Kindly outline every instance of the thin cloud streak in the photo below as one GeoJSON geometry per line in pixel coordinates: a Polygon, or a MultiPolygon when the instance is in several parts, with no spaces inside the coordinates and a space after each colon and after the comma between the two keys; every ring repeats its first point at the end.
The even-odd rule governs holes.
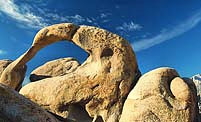
{"type": "Polygon", "coordinates": [[[142,26],[133,22],[132,20],[131,22],[127,23],[125,22],[121,25],[123,26],[120,26],[116,27],[116,30],[127,31],[133,31],[142,29],[142,26]]]}
{"type": "Polygon", "coordinates": [[[21,28],[27,28],[27,27],[36,29],[40,29],[44,27],[55,23],[64,22],[71,22],[76,24],[80,24],[87,23],[98,26],[98,25],[97,21],[101,21],[100,20],[104,23],[109,21],[107,17],[112,15],[110,14],[112,13],[101,13],[100,15],[95,18],[88,17],[84,17],[80,15],[76,14],[76,15],[65,16],[61,14],[53,13],[52,13],[47,9],[36,8],[27,4],[19,5],[15,4],[14,0],[0,0],[0,15],[3,13],[7,15],[13,19],[19,22],[18,26],[21,28]],[[40,16],[35,14],[34,12],[39,12],[40,14],[40,16]],[[33,10],[35,11],[30,11],[33,10]]]}
{"type": "Polygon", "coordinates": [[[151,47],[161,43],[169,40],[175,37],[179,36],[195,27],[196,26],[201,22],[201,10],[199,11],[191,17],[182,23],[176,26],[172,29],[166,30],[163,32],[162,32],[158,35],[152,38],[145,39],[135,42],[132,43],[132,46],[136,52],[147,49],[151,47]]]}
{"type": "Polygon", "coordinates": [[[115,28],[120,35],[121,36],[129,38],[131,37],[131,33],[138,31],[139,31],[144,27],[139,24],[135,23],[132,21],[129,22],[123,22],[122,25],[118,26],[115,28]]]}
{"type": "Polygon", "coordinates": [[[18,22],[25,23],[26,23],[27,26],[34,28],[40,28],[46,26],[47,24],[42,21],[44,21],[43,18],[40,17],[35,15],[31,12],[28,11],[22,8],[27,8],[25,7],[21,7],[16,5],[13,0],[0,0],[0,11],[6,14],[12,18],[18,21],[18,22]]]}

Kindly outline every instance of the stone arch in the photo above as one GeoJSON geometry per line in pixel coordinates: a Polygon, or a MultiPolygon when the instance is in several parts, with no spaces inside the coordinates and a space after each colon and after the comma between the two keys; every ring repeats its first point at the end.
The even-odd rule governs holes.
{"type": "Polygon", "coordinates": [[[3,73],[0,79],[0,82],[15,89],[15,88],[20,85],[19,79],[11,76],[19,72],[18,67],[25,65],[28,61],[32,59],[38,51],[48,45],[61,40],[67,40],[71,41],[86,51],[90,55],[87,59],[76,71],[64,76],[51,78],[46,79],[31,83],[27,85],[21,89],[20,93],[24,95],[33,101],[37,102],[38,104],[56,114],[63,117],[67,117],[69,111],[62,108],[69,108],[65,106],[68,106],[70,104],[84,104],[86,110],[90,116],[95,118],[99,116],[105,121],[110,122],[115,122],[119,120],[123,105],[124,101],[132,87],[133,82],[136,82],[136,77],[139,76],[139,72],[135,55],[131,47],[127,41],[121,37],[117,35],[107,31],[103,29],[98,28],[89,26],[78,26],[71,23],[63,23],[46,27],[40,30],[36,35],[33,43],[29,50],[8,66],[3,73]],[[49,101],[47,106],[46,100],[43,100],[43,96],[47,96],[49,101]],[[40,88],[40,93],[35,90],[39,90],[40,88]],[[50,91],[45,91],[50,88],[50,91]],[[52,95],[56,93],[56,96],[52,95]],[[41,90],[41,85],[43,87],[41,90]],[[31,97],[36,96],[38,97],[31,97]]]}

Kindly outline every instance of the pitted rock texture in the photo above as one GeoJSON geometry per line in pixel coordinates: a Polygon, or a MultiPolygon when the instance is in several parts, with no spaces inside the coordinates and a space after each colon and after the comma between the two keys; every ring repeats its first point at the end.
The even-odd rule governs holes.
{"type": "Polygon", "coordinates": [[[174,69],[168,68],[159,68],[145,74],[140,78],[138,82],[134,88],[129,94],[127,99],[124,104],[123,111],[121,117],[120,122],[134,122],[136,121],[145,122],[149,121],[150,122],[195,122],[197,118],[197,110],[198,110],[196,102],[197,102],[195,85],[193,84],[192,80],[185,78],[180,78],[178,73],[174,69]]]}
{"type": "Polygon", "coordinates": [[[60,76],[71,73],[72,72],[76,70],[78,66],[80,66],[79,62],[76,59],[72,58],[63,58],[59,59],[48,62],[34,70],[31,74],[30,79],[31,82],[47,78],[53,77],[60,76]]]}
{"type": "MultiPolygon", "coordinates": [[[[136,78],[140,75],[135,55],[131,47],[127,41],[121,37],[105,30],[94,27],[86,26],[79,26],[72,38],[68,39],[85,50],[89,55],[86,61],[73,72],[66,74],[66,75],[49,78],[30,83],[21,89],[20,93],[33,101],[37,103],[42,107],[64,118],[68,118],[71,113],[70,106],[76,104],[82,106],[88,112],[89,116],[94,118],[94,121],[100,117],[106,122],[115,122],[119,121],[123,106],[124,101],[132,87],[135,83],[137,79],[136,78]]],[[[35,40],[36,40],[33,45],[38,46],[37,49],[40,48],[40,44],[45,45],[50,43],[45,41],[55,42],[55,40],[59,40],[64,39],[61,33],[54,33],[54,31],[48,31],[49,35],[55,35],[53,36],[40,36],[44,30],[48,30],[52,29],[48,27],[43,29],[36,35],[35,40]]],[[[60,32],[64,32],[65,28],[61,28],[60,32]]],[[[28,51],[29,54],[33,54],[28,51]]]]}
{"type": "Polygon", "coordinates": [[[36,104],[25,98],[25,97],[21,95],[17,92],[12,89],[8,88],[8,87],[1,84],[0,85],[0,121],[3,122],[59,122],[56,118],[41,108],[36,104]]]}

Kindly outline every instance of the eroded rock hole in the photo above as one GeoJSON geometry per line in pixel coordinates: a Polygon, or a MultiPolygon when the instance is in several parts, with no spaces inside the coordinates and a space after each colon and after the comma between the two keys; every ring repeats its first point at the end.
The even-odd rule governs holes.
{"type": "Polygon", "coordinates": [[[105,57],[109,57],[113,55],[113,50],[110,48],[104,48],[102,52],[100,57],[102,58],[105,57]]]}

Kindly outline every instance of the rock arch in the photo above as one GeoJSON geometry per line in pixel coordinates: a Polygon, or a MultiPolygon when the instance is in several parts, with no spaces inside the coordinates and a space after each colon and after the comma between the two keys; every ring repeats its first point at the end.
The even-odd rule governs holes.
{"type": "Polygon", "coordinates": [[[15,76],[19,71],[18,69],[24,65],[30,60],[31,60],[38,51],[48,45],[61,40],[67,40],[71,41],[85,50],[89,55],[86,61],[73,72],[67,75],[40,80],[29,84],[22,88],[20,92],[22,94],[33,101],[37,103],[44,108],[62,117],[67,118],[70,111],[68,106],[71,104],[80,104],[87,110],[88,114],[96,120],[96,117],[100,116],[106,122],[115,122],[119,120],[124,101],[136,80],[140,74],[134,52],[128,42],[120,36],[99,28],[88,26],[78,26],[71,23],[62,23],[43,28],[36,35],[33,43],[29,50],[8,66],[4,71],[0,79],[1,83],[15,89],[19,86],[21,81],[15,76]]]}

